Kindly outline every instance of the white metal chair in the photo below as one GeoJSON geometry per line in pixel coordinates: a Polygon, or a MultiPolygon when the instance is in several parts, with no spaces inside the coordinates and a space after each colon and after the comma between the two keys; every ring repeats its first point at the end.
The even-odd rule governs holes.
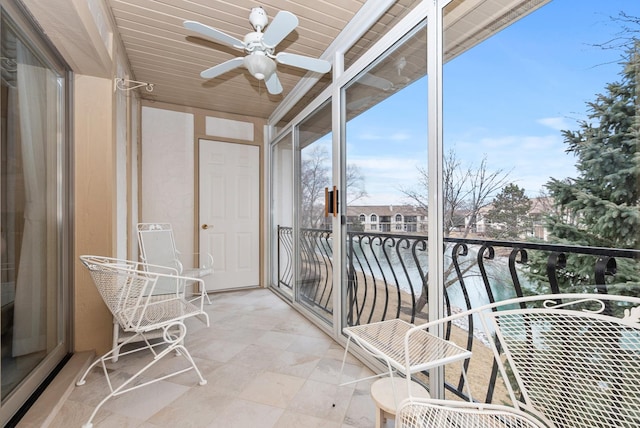
{"type": "Polygon", "coordinates": [[[200,386],[207,383],[184,344],[184,339],[187,331],[184,321],[192,317],[198,317],[209,326],[209,318],[203,307],[203,299],[197,305],[185,298],[185,285],[191,281],[201,281],[200,279],[178,276],[175,270],[167,268],[165,273],[159,273],[160,267],[145,266],[141,263],[105,257],[86,255],[79,258],[88,270],[97,289],[121,329],[129,335],[127,339],[114,345],[112,349],[94,361],[77,382],[78,387],[85,384],[88,373],[95,367],[100,365],[105,375],[110,392],[96,407],[84,427],[88,428],[93,426],[92,421],[101,406],[110,398],[176,375],[192,370],[196,372],[200,386]],[[116,354],[123,356],[142,351],[150,351],[150,361],[126,380],[118,385],[112,383],[107,364],[116,354]],[[186,368],[178,368],[162,376],[142,382],[134,382],[151,367],[171,353],[176,354],[184,358],[188,364],[186,368]],[[133,342],[144,342],[133,349],[127,349],[122,352],[122,348],[133,342]],[[160,289],[160,279],[164,280],[160,289]],[[171,290],[169,284],[173,285],[171,290]]]}
{"type": "Polygon", "coordinates": [[[547,428],[547,427],[519,410],[507,406],[480,404],[439,400],[418,397],[406,398],[399,404],[395,422],[395,428],[429,428],[433,427],[480,428],[547,428]]]}
{"type": "MultiPolygon", "coordinates": [[[[213,274],[213,258],[211,254],[194,254],[193,256],[199,258],[199,266],[185,268],[185,264],[180,259],[180,253],[177,248],[175,241],[171,224],[167,223],[138,223],[137,228],[138,240],[141,260],[147,264],[163,266],[175,268],[180,275],[198,278],[203,278],[213,274]]],[[[200,296],[207,299],[208,303],[212,304],[204,286],[200,291],[200,296]]]]}
{"type": "Polygon", "coordinates": [[[442,400],[410,398],[399,405],[396,422],[397,428],[434,427],[545,427],[580,428],[605,427],[640,427],[640,298],[597,294],[565,294],[517,298],[485,306],[413,328],[405,334],[405,354],[409,352],[411,336],[439,323],[448,323],[473,317],[480,322],[481,328],[488,339],[511,401],[509,406],[442,400]]]}
{"type": "MultiPolygon", "coordinates": [[[[373,383],[370,390],[371,396],[376,408],[376,421],[375,428],[381,428],[386,419],[395,416],[400,402],[407,397],[429,397],[428,391],[418,383],[411,381],[410,374],[416,373],[456,362],[460,363],[464,374],[463,362],[471,356],[471,352],[451,342],[438,337],[424,330],[417,331],[413,330],[414,325],[400,319],[390,319],[384,321],[348,327],[342,330],[348,337],[342,364],[343,369],[350,343],[353,342],[369,354],[383,362],[387,367],[389,376],[378,380],[373,383]],[[409,351],[405,346],[405,336],[410,331],[414,332],[410,338],[409,351]],[[393,373],[405,376],[409,381],[407,387],[403,386],[404,380],[393,373]]],[[[354,381],[347,382],[342,385],[363,380],[359,379],[354,381]]],[[[378,377],[386,374],[383,373],[372,377],[378,377]]]]}

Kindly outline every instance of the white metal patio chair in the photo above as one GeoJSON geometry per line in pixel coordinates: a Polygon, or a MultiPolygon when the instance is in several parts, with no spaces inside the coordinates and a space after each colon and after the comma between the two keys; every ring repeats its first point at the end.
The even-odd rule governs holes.
{"type": "MultiPolygon", "coordinates": [[[[202,278],[209,276],[213,274],[213,258],[211,254],[194,254],[193,256],[199,259],[199,267],[185,267],[185,263],[180,260],[180,253],[176,247],[172,226],[168,223],[139,223],[137,227],[138,241],[141,260],[147,264],[163,266],[175,268],[179,274],[189,277],[202,278]]],[[[206,298],[209,304],[212,304],[204,285],[200,291],[199,297],[206,298]]],[[[187,266],[191,266],[190,262],[187,266]]]]}
{"type": "Polygon", "coordinates": [[[597,294],[564,294],[517,298],[485,306],[413,328],[405,334],[405,353],[408,353],[411,336],[434,325],[475,317],[488,339],[509,395],[510,402],[508,406],[446,400],[421,399],[412,397],[402,402],[396,415],[396,428],[436,427],[556,427],[561,428],[628,427],[640,427],[640,298],[597,294]]]}
{"type": "Polygon", "coordinates": [[[508,406],[480,404],[415,397],[405,399],[399,404],[395,422],[395,428],[429,428],[433,427],[480,428],[547,428],[547,427],[523,412],[508,406]]]}
{"type": "Polygon", "coordinates": [[[128,334],[127,339],[115,344],[111,350],[95,360],[75,384],[79,386],[84,385],[88,374],[96,366],[100,365],[105,375],[110,392],[96,407],[84,427],[89,428],[93,426],[92,422],[97,412],[108,399],[176,375],[192,370],[196,372],[200,386],[207,383],[184,344],[186,332],[185,319],[198,317],[209,326],[208,314],[203,310],[203,299],[197,304],[185,298],[185,285],[190,281],[201,281],[200,279],[177,276],[174,269],[167,269],[165,273],[160,273],[157,266],[152,270],[141,263],[106,257],[83,255],[80,259],[89,272],[96,287],[120,328],[128,334]],[[141,351],[148,351],[150,359],[142,368],[118,385],[112,383],[107,364],[117,354],[124,356],[141,351]],[[170,372],[149,380],[133,382],[147,372],[149,368],[163,360],[168,354],[176,354],[186,359],[187,367],[174,368],[172,363],[170,372]],[[144,342],[131,349],[121,349],[132,342],[144,342]],[[164,279],[159,289],[160,279],[164,279]],[[169,289],[169,284],[173,284],[173,288],[169,289]]]}

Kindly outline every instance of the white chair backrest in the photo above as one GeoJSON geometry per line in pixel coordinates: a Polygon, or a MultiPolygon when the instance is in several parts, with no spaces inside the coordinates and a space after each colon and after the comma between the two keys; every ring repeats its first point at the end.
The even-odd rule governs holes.
{"type": "Polygon", "coordinates": [[[139,320],[137,316],[145,305],[147,297],[152,293],[156,282],[156,277],[151,274],[145,275],[137,271],[137,264],[132,262],[104,257],[92,256],[80,256],[81,260],[87,268],[100,295],[114,317],[123,329],[128,330],[135,329],[139,320]]]}
{"type": "Polygon", "coordinates": [[[181,269],[179,261],[176,247],[171,225],[166,223],[140,223],[138,226],[138,240],[141,258],[145,263],[176,268],[180,273],[181,269]]]}
{"type": "MultiPolygon", "coordinates": [[[[162,266],[174,269],[178,275],[183,273],[183,267],[179,260],[171,225],[167,223],[138,223],[138,240],[141,260],[146,264],[151,265],[146,268],[153,272],[158,270],[152,266],[162,266]]],[[[161,277],[155,289],[155,293],[171,292],[175,286],[167,278],[161,277]]]]}
{"type": "Polygon", "coordinates": [[[541,415],[558,427],[584,428],[601,427],[640,427],[640,299],[628,297],[601,295],[562,295],[513,300],[496,306],[482,317],[488,332],[494,332],[507,362],[501,366],[502,376],[510,379],[510,392],[517,407],[532,414],[541,415]]]}
{"type": "MultiPolygon", "coordinates": [[[[526,297],[507,300],[455,314],[445,318],[413,327],[405,335],[405,355],[412,335],[421,333],[435,325],[447,324],[477,326],[491,349],[515,411],[534,417],[545,426],[559,428],[640,427],[640,298],[599,294],[559,294],[526,297]]],[[[463,426],[468,427],[523,426],[514,421],[513,425],[493,425],[490,421],[504,421],[499,417],[486,417],[489,413],[483,411],[497,406],[474,403],[476,409],[459,409],[455,401],[431,400],[427,404],[416,406],[414,410],[422,412],[415,425],[405,423],[400,427],[429,426],[419,422],[431,417],[460,418],[460,425],[446,425],[443,420],[433,426],[463,426]]],[[[491,364],[483,360],[487,371],[492,371],[491,364]]],[[[412,408],[405,411],[412,422],[412,408]]],[[[472,351],[472,361],[476,351],[472,351]]]]}
{"type": "Polygon", "coordinates": [[[185,278],[178,276],[175,269],[153,266],[154,272],[146,264],[100,256],[84,255],[79,257],[89,271],[95,285],[105,303],[120,326],[126,331],[142,331],[158,328],[164,323],[183,319],[193,315],[202,314],[207,318],[202,309],[202,302],[199,306],[189,303],[185,298],[185,278]],[[157,291],[160,286],[165,287],[161,292],[157,291]]]}
{"type": "Polygon", "coordinates": [[[547,428],[542,424],[511,407],[486,405],[481,407],[473,403],[437,400],[413,397],[405,400],[399,404],[394,428],[461,427],[468,428],[547,428]]]}

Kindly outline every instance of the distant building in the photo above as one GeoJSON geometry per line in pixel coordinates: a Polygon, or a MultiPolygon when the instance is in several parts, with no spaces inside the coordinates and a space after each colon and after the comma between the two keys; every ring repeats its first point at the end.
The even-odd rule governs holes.
{"type": "MultiPolygon", "coordinates": [[[[537,197],[535,198],[530,198],[531,206],[528,216],[532,224],[531,229],[526,231],[520,238],[536,238],[544,241],[548,241],[549,232],[545,224],[545,215],[553,211],[553,199],[549,197],[537,197]]],[[[486,217],[487,214],[493,207],[492,203],[480,209],[476,217],[475,225],[470,228],[477,234],[481,236],[485,235],[489,226],[489,222],[486,217]]],[[[465,221],[468,222],[471,220],[468,216],[465,221]]],[[[498,227],[501,225],[493,225],[493,227],[498,227]]]]}
{"type": "Polygon", "coordinates": [[[413,233],[427,233],[428,218],[426,210],[412,205],[366,205],[358,206],[350,205],[347,209],[347,225],[350,230],[361,230],[366,232],[413,233]]]}

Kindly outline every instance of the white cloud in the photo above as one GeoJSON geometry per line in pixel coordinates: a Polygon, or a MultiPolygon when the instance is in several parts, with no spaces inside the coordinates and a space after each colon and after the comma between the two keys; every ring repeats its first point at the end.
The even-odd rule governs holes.
{"type": "Polygon", "coordinates": [[[570,129],[574,124],[569,122],[566,118],[562,117],[551,117],[547,118],[542,118],[537,120],[537,122],[552,129],[559,131],[564,130],[570,129]]]}
{"type": "Polygon", "coordinates": [[[421,164],[426,165],[426,155],[423,159],[417,156],[412,158],[394,157],[386,156],[380,153],[379,157],[356,158],[350,157],[348,163],[357,165],[364,177],[365,187],[369,196],[363,200],[358,200],[357,204],[399,204],[406,200],[406,198],[399,189],[406,189],[415,187],[418,182],[418,173],[417,166],[421,164]]]}

